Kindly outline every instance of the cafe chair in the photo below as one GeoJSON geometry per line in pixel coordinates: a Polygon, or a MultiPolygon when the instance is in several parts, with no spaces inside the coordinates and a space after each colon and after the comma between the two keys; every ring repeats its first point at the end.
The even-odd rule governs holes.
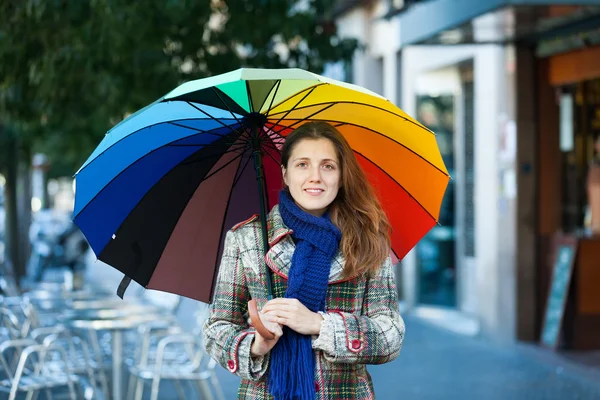
{"type": "Polygon", "coordinates": [[[51,343],[48,345],[38,344],[32,339],[7,340],[0,344],[0,374],[2,378],[0,382],[0,392],[8,393],[8,400],[15,400],[18,393],[25,391],[27,400],[33,399],[40,391],[44,390],[47,397],[51,399],[54,389],[67,387],[70,400],[76,400],[75,387],[78,378],[72,374],[69,367],[64,349],[51,343]],[[18,358],[18,363],[13,367],[9,361],[11,353],[18,358]],[[49,368],[49,359],[60,364],[60,369],[49,368]]]}

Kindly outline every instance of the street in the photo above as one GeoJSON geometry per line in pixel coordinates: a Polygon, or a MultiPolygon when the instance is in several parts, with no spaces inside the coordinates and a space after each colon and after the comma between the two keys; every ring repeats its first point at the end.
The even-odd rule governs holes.
{"type": "MultiPolygon", "coordinates": [[[[588,400],[600,399],[600,369],[584,368],[569,362],[545,349],[533,345],[517,344],[498,344],[484,339],[457,334],[430,324],[410,314],[404,316],[406,327],[406,336],[400,356],[389,364],[369,366],[378,399],[427,400],[478,399],[493,400],[497,399],[530,400],[588,400]]],[[[121,274],[99,262],[89,266],[88,277],[95,276],[94,282],[102,282],[104,287],[116,290],[121,274]]],[[[235,399],[240,378],[217,366],[217,374],[226,399],[235,399]]],[[[183,327],[190,331],[194,328],[193,313],[198,302],[185,298],[178,309],[177,316],[183,327]]],[[[165,383],[161,388],[161,399],[176,399],[176,393],[170,384],[165,383]]]]}

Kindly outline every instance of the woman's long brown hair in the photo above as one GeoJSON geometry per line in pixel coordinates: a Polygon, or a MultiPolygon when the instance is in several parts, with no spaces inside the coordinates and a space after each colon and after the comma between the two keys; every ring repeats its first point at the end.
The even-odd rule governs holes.
{"type": "Polygon", "coordinates": [[[287,136],[281,152],[281,158],[282,166],[287,169],[290,156],[296,144],[303,140],[327,139],[334,145],[341,167],[341,187],[336,198],[330,206],[328,211],[332,221],[342,232],[340,247],[345,260],[344,277],[352,277],[365,273],[376,273],[389,254],[391,247],[391,241],[390,236],[391,226],[375,192],[358,162],[348,142],[336,128],[325,122],[307,122],[287,136]]]}

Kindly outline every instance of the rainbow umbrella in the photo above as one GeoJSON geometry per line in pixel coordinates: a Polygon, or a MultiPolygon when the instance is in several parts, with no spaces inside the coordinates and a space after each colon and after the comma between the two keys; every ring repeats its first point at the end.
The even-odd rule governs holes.
{"type": "Polygon", "coordinates": [[[279,150],[286,136],[306,121],[326,121],[335,126],[347,139],[370,180],[376,189],[393,227],[392,242],[393,251],[399,260],[435,225],[449,176],[439,151],[434,134],[383,97],[360,87],[326,78],[300,69],[245,69],[185,83],[150,105],[127,118],[110,130],[76,175],[74,221],[85,235],[98,258],[126,275],[118,291],[121,297],[131,278],[144,287],[178,294],[210,303],[225,233],[236,223],[259,213],[262,221],[264,250],[268,249],[266,226],[266,213],[277,202],[282,183],[279,150]]]}

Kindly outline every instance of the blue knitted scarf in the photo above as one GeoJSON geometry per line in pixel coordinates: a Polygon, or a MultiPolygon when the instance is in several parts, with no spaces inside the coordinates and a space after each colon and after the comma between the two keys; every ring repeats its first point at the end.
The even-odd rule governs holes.
{"type": "MultiPolygon", "coordinates": [[[[327,214],[322,217],[317,217],[303,211],[294,202],[287,190],[282,190],[279,199],[279,208],[284,224],[292,230],[296,245],[288,275],[288,285],[284,298],[296,298],[312,312],[325,311],[326,295],[331,264],[338,250],[341,234],[339,230],[330,220],[327,214]]],[[[314,400],[316,395],[314,378],[315,360],[311,342],[311,336],[300,334],[284,326],[284,333],[271,352],[270,366],[268,382],[270,392],[276,400],[314,400]]]]}

